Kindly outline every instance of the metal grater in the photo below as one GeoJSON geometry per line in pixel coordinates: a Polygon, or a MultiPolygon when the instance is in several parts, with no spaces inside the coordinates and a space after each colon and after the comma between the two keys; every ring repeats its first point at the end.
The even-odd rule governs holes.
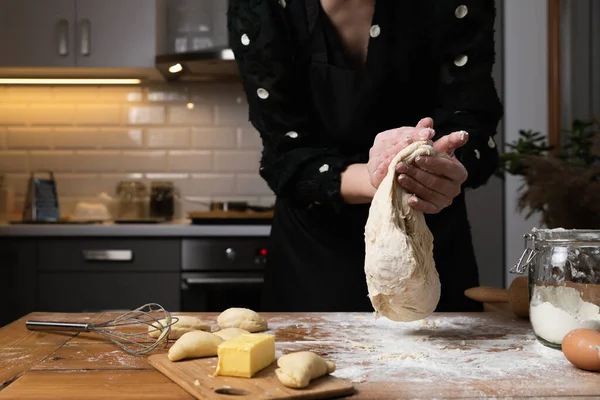
{"type": "Polygon", "coordinates": [[[33,221],[54,222],[60,220],[60,215],[58,198],[56,184],[53,173],[48,171],[49,179],[42,179],[35,177],[36,172],[31,172],[29,180],[26,201],[22,217],[23,221],[33,221]]]}

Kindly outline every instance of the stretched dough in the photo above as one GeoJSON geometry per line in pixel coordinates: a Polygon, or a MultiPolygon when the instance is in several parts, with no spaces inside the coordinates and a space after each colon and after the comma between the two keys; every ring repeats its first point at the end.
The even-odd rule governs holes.
{"type": "Polygon", "coordinates": [[[185,333],[175,342],[168,352],[168,357],[170,361],[177,361],[185,359],[217,356],[218,345],[224,340],[222,338],[212,333],[198,330],[194,331],[185,333]]]}
{"type": "MultiPolygon", "coordinates": [[[[172,316],[178,319],[178,321],[171,325],[168,338],[173,340],[181,337],[185,333],[197,330],[210,331],[211,329],[210,325],[196,317],[186,316],[172,316]]],[[[163,327],[167,325],[166,319],[162,319],[157,322],[152,323],[152,325],[147,327],[149,336],[155,338],[159,337],[162,332],[163,327]]]]}
{"type": "Polygon", "coordinates": [[[277,364],[279,368],[275,370],[277,378],[285,386],[293,388],[303,388],[309,385],[310,381],[334,372],[336,368],[335,362],[325,360],[315,353],[308,351],[289,353],[279,358],[277,364]]]}
{"type": "Polygon", "coordinates": [[[232,327],[230,328],[226,328],[216,332],[212,332],[216,335],[220,337],[224,340],[228,340],[238,336],[242,334],[247,334],[251,333],[246,330],[238,328],[232,327]]]}
{"type": "Polygon", "coordinates": [[[233,327],[246,330],[251,333],[262,332],[268,330],[268,325],[266,320],[254,311],[246,308],[229,308],[220,314],[217,319],[217,323],[221,329],[233,327]]]}
{"type": "Polygon", "coordinates": [[[426,223],[423,213],[414,210],[408,203],[410,196],[397,182],[396,165],[401,162],[411,163],[420,155],[448,156],[436,153],[431,145],[424,141],[411,144],[394,157],[390,164],[387,174],[378,189],[372,201],[365,229],[365,271],[370,300],[377,314],[394,321],[411,321],[425,318],[434,311],[439,301],[441,291],[439,277],[433,257],[433,236],[426,223]]]}

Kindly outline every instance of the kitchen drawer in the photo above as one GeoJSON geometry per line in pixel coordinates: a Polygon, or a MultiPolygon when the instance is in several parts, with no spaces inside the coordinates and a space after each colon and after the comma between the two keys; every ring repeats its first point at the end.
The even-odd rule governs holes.
{"type": "Polygon", "coordinates": [[[36,280],[36,244],[35,240],[27,239],[15,239],[15,240],[0,238],[0,327],[21,317],[35,310],[36,280]]]}
{"type": "Polygon", "coordinates": [[[107,271],[111,272],[124,271],[179,271],[181,254],[180,239],[157,239],[153,238],[135,239],[112,239],[98,238],[70,239],[48,239],[40,240],[38,248],[38,270],[43,271],[107,271]]]}
{"type": "Polygon", "coordinates": [[[127,310],[134,309],[144,304],[154,302],[160,304],[169,311],[178,311],[180,307],[180,275],[176,273],[145,273],[137,272],[115,273],[90,273],[72,272],[70,273],[40,273],[38,277],[38,285],[39,289],[37,310],[52,312],[94,312],[112,310],[127,310]]]}

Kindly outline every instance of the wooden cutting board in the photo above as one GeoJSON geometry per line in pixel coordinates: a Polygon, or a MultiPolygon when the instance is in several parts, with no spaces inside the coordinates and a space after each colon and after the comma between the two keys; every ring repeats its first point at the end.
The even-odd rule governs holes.
{"type": "Polygon", "coordinates": [[[188,215],[190,219],[256,219],[272,219],[274,214],[273,211],[258,212],[248,211],[198,211],[194,212],[189,212],[188,215]]]}
{"type": "Polygon", "coordinates": [[[171,362],[166,354],[157,354],[149,357],[148,362],[155,368],[198,399],[246,399],[250,400],[271,399],[327,399],[350,395],[354,393],[354,386],[348,382],[330,375],[319,378],[311,382],[309,386],[303,389],[296,389],[288,388],[281,384],[275,375],[276,363],[259,372],[252,379],[217,376],[213,376],[217,362],[217,357],[171,362]],[[194,382],[198,380],[198,386],[194,382]]]}

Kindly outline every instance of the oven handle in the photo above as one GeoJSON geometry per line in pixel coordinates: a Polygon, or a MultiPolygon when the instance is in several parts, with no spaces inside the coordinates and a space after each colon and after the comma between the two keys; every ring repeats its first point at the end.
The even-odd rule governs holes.
{"type": "Polygon", "coordinates": [[[228,285],[251,284],[264,284],[264,277],[196,277],[192,278],[183,279],[184,283],[189,286],[208,285],[228,285]]]}

